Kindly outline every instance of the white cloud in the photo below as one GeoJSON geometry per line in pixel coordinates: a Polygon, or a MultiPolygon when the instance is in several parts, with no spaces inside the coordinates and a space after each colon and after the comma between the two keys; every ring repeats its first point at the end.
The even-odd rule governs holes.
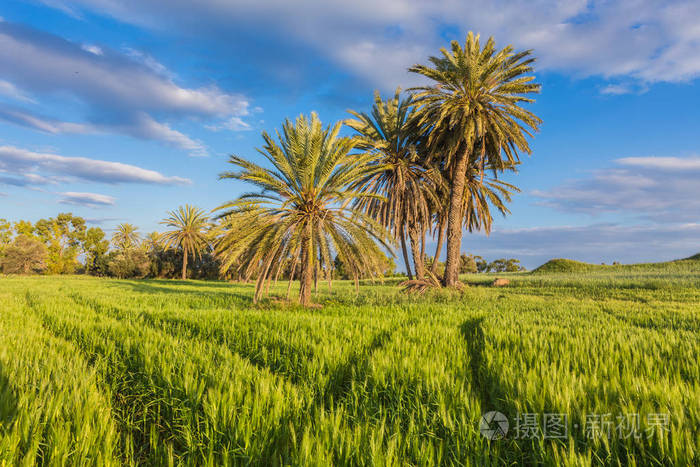
{"type": "Polygon", "coordinates": [[[27,92],[35,96],[58,95],[72,95],[87,106],[86,122],[74,123],[41,116],[33,111],[0,105],[0,119],[52,133],[80,133],[94,131],[117,131],[141,138],[158,140],[201,156],[207,149],[200,143],[156,119],[166,116],[170,120],[181,118],[199,118],[209,120],[228,120],[242,115],[241,111],[247,109],[248,101],[244,96],[224,92],[215,86],[188,88],[178,85],[155,60],[132,51],[127,55],[93,45],[85,46],[72,43],[53,35],[9,23],[0,23],[0,92],[17,94],[27,92]]]}
{"type": "Polygon", "coordinates": [[[665,171],[700,171],[700,156],[681,158],[677,157],[630,157],[617,159],[617,162],[622,165],[650,169],[657,169],[665,171]]]}
{"type": "Polygon", "coordinates": [[[80,192],[63,192],[61,197],[58,202],[62,204],[68,204],[96,208],[114,205],[116,199],[113,197],[101,194],[80,192]]]}
{"type": "Polygon", "coordinates": [[[700,157],[634,157],[622,158],[615,161],[620,167],[609,168],[595,171],[590,177],[569,181],[550,190],[535,190],[531,194],[541,199],[543,204],[568,212],[581,212],[593,215],[605,213],[627,213],[661,221],[680,221],[700,218],[700,157]]]}
{"type": "Polygon", "coordinates": [[[83,44],[81,47],[82,49],[95,55],[99,55],[99,56],[103,55],[103,51],[102,50],[99,46],[95,45],[87,44],[83,44]]]}
{"type": "Polygon", "coordinates": [[[193,156],[207,156],[207,150],[203,143],[197,141],[165,124],[156,121],[146,114],[142,114],[134,118],[134,121],[120,126],[121,130],[126,133],[139,138],[158,140],[166,143],[187,150],[193,156]]]}
{"type": "Polygon", "coordinates": [[[0,119],[19,125],[28,127],[48,133],[55,134],[67,133],[82,134],[94,133],[99,132],[98,127],[90,124],[69,122],[57,120],[30,113],[15,107],[6,106],[4,107],[0,106],[0,119]]]}
{"type": "Polygon", "coordinates": [[[171,185],[179,185],[192,183],[188,179],[180,177],[169,177],[158,172],[123,163],[90,159],[82,157],[70,157],[47,153],[39,153],[10,146],[0,146],[0,183],[24,186],[35,184],[55,183],[73,180],[79,180],[112,184],[127,183],[137,183],[171,185]]]}
{"type": "Polygon", "coordinates": [[[14,85],[11,83],[0,79],[0,96],[10,97],[12,99],[32,103],[36,101],[29,97],[14,85]]]}
{"type": "Polygon", "coordinates": [[[603,94],[614,95],[630,94],[634,91],[630,86],[619,84],[611,84],[602,88],[600,92],[603,94]]]}
{"type": "MultiPolygon", "coordinates": [[[[675,0],[671,1],[635,0],[608,2],[581,0],[520,0],[491,2],[451,0],[436,2],[404,0],[385,0],[327,1],[303,0],[292,2],[277,0],[263,2],[203,0],[194,5],[188,0],[171,0],[165,13],[160,0],[123,0],[119,2],[100,0],[79,0],[70,2],[138,25],[167,30],[183,30],[226,41],[231,28],[236,26],[253,27],[260,31],[274,31],[316,48],[351,71],[362,75],[389,89],[399,84],[411,84],[406,75],[406,66],[425,61],[428,54],[436,54],[438,47],[446,45],[445,35],[462,41],[468,29],[495,36],[501,44],[512,43],[518,48],[534,48],[539,59],[539,68],[568,72],[583,76],[628,77],[644,82],[676,82],[694,79],[700,75],[700,3],[695,0],[675,0]]],[[[608,91],[621,91],[619,86],[608,91]]]]}

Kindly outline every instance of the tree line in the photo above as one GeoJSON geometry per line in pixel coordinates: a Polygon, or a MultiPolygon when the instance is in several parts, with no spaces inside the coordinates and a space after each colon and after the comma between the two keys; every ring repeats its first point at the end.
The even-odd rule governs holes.
{"type": "MultiPolygon", "coordinates": [[[[315,113],[286,120],[274,135],[262,132],[263,145],[257,151],[264,161],[263,166],[236,154],[228,159],[233,169],[220,174],[220,179],[245,181],[255,189],[215,208],[211,220],[205,212],[187,205],[171,213],[162,223],[171,229],[161,234],[149,234],[142,243],[132,225],[122,223],[112,238],[114,249],[109,251],[103,232],[96,228],[87,229],[68,214],[46,222],[39,221],[30,233],[39,237],[47,249],[49,272],[68,272],[77,253],[86,256],[86,271],[121,276],[149,271],[151,275],[173,274],[172,255],[180,253],[182,279],[186,277],[190,259],[198,271],[217,270],[222,277],[256,281],[255,301],[279,278],[300,282],[299,302],[308,306],[312,288],[327,280],[329,289],[338,271],[355,280],[387,274],[387,263],[398,249],[408,275],[408,287],[458,287],[460,272],[520,270],[518,261],[505,259],[486,264],[482,258],[461,255],[462,232],[491,231],[494,213],[509,214],[507,204],[519,188],[501,179],[504,173],[517,173],[520,153],[531,153],[528,140],[542,121],[523,105],[534,102],[530,95],[541,90],[532,75],[534,58],[529,50],[516,52],[511,45],[498,50],[492,37],[482,44],[478,35],[469,33],[463,45],[455,40],[427,65],[416,64],[408,70],[423,77],[427,84],[402,92],[400,88],[386,100],[376,91],[370,112],[350,111],[351,118],[325,126],[315,113]],[[439,258],[445,246],[445,263],[429,260],[425,239],[430,235],[437,241],[434,257],[439,258]],[[340,136],[343,127],[353,131],[351,136],[340,136]]],[[[42,249],[26,235],[24,248],[42,249]]],[[[30,269],[38,265],[24,264],[30,269]]]]}
{"type": "MultiPolygon", "coordinates": [[[[164,222],[174,228],[164,233],[154,232],[141,236],[137,228],[129,223],[120,224],[110,240],[100,227],[87,228],[85,220],[70,213],[62,213],[54,218],[42,219],[34,224],[25,220],[12,223],[0,218],[0,272],[7,274],[83,274],[123,278],[181,278],[218,280],[223,279],[243,279],[223,272],[219,258],[214,255],[212,234],[217,230],[216,221],[208,218],[203,211],[185,205],[172,213],[164,222]],[[186,241],[187,232],[194,232],[193,241],[186,241]]],[[[460,273],[510,272],[522,270],[517,259],[500,259],[489,263],[479,256],[461,254],[460,273]]],[[[401,276],[392,257],[383,253],[379,258],[382,277],[401,276]]],[[[352,274],[336,255],[332,265],[333,279],[353,279],[352,274]]],[[[291,264],[283,268],[282,278],[289,280],[291,264]]],[[[431,267],[433,257],[425,257],[426,266],[431,267]]],[[[444,271],[444,263],[439,263],[437,271],[444,271]]]]}

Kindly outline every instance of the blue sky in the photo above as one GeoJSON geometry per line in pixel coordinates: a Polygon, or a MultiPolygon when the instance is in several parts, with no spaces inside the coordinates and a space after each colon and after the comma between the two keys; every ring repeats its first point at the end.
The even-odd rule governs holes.
{"type": "Polygon", "coordinates": [[[431,2],[402,0],[339,2],[133,0],[3,0],[0,13],[0,218],[33,220],[70,211],[109,231],[119,222],[133,222],[144,232],[156,230],[167,211],[188,202],[210,210],[244,190],[243,184],[216,180],[231,153],[255,159],[261,131],[277,129],[284,118],[316,110],[327,123],[347,117],[347,109],[364,110],[370,105],[374,88],[385,94],[420,83],[405,70],[411,65],[424,62],[452,39],[463,41],[468,30],[494,36],[499,44],[534,49],[542,91],[532,109],[545,121],[532,143],[533,155],[524,158],[519,174],[507,177],[523,189],[511,205],[512,216],[497,219],[491,236],[465,234],[462,250],[490,257],[518,257],[530,268],[554,256],[594,262],[654,261],[689,256],[700,251],[700,1],[563,1],[431,2]]]}

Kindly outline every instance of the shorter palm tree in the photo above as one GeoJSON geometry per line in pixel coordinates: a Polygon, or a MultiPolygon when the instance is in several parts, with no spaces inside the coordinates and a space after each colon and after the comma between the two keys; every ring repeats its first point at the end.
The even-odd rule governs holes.
{"type": "Polygon", "coordinates": [[[397,88],[393,97],[383,100],[376,90],[371,113],[349,111],[356,118],[347,120],[345,124],[357,132],[358,147],[373,154],[375,158],[372,164],[376,169],[357,181],[353,189],[372,193],[378,196],[358,199],[355,204],[360,210],[392,232],[395,241],[400,241],[408,276],[412,279],[411,269],[406,248],[405,236],[408,232],[416,275],[419,280],[424,279],[423,251],[420,240],[430,227],[431,219],[430,205],[439,202],[437,198],[438,173],[430,166],[425,165],[417,150],[419,135],[414,124],[414,108],[410,97],[401,98],[401,88],[397,88]]]}
{"type": "Polygon", "coordinates": [[[232,155],[229,161],[241,171],[221,173],[220,178],[243,180],[262,188],[262,192],[246,194],[220,207],[223,226],[215,251],[221,260],[223,271],[233,267],[244,277],[257,276],[255,302],[260,296],[265,283],[278,275],[280,269],[291,265],[290,284],[299,265],[301,279],[299,300],[302,305],[310,305],[312,282],[322,265],[329,282],[333,255],[337,255],[356,282],[361,272],[377,277],[381,272],[380,255],[373,253],[381,244],[386,247],[386,232],[374,221],[351,204],[354,200],[377,195],[350,189],[352,185],[375,170],[370,164],[373,155],[353,153],[357,143],[354,138],[338,137],[342,124],[324,128],[316,113],[309,118],[300,115],[295,122],[287,120],[276,140],[264,132],[263,137],[265,144],[260,152],[272,167],[264,167],[232,155]]]}
{"type": "Polygon", "coordinates": [[[137,226],[127,223],[123,223],[118,225],[118,226],[112,237],[112,242],[118,250],[128,250],[138,246],[140,239],[137,226]]]}
{"type": "Polygon", "coordinates": [[[161,238],[164,248],[169,248],[173,246],[181,249],[183,253],[182,274],[182,280],[186,279],[187,273],[188,256],[191,255],[196,259],[209,244],[207,230],[208,232],[209,219],[204,211],[190,205],[179,206],[178,211],[171,211],[168,218],[163,220],[161,223],[174,229],[162,233],[161,238]]]}
{"type": "Polygon", "coordinates": [[[155,231],[147,234],[144,239],[143,243],[144,248],[150,253],[154,253],[158,251],[162,248],[162,239],[160,233],[155,231]]]}

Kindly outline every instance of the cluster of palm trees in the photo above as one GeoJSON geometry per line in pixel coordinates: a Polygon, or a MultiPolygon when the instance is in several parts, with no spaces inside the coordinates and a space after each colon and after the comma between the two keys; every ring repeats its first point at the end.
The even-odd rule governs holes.
{"type": "Polygon", "coordinates": [[[212,233],[214,229],[209,217],[205,211],[190,205],[180,206],[177,210],[168,212],[168,217],[160,223],[171,229],[161,233],[155,232],[148,234],[142,243],[137,227],[128,223],[119,224],[112,237],[112,245],[118,250],[127,251],[141,245],[151,250],[174,248],[181,250],[183,254],[181,276],[183,280],[187,278],[188,257],[196,258],[212,247],[212,233]]]}
{"type": "Polygon", "coordinates": [[[520,153],[530,153],[528,139],[542,122],[521,104],[534,102],[530,95],[539,92],[540,86],[534,82],[531,51],[515,52],[511,45],[498,50],[492,37],[483,46],[478,35],[469,33],[463,45],[453,40],[450,49],[441,49],[441,56],[430,57],[430,65],[415,65],[408,70],[427,78],[428,84],[383,100],[377,92],[371,113],[350,112],[354,118],[324,127],[316,114],[286,121],[274,137],[263,132],[264,145],[259,151],[269,164],[265,167],[233,155],[229,161],[237,170],[221,174],[221,178],[247,181],[261,190],[245,194],[220,207],[220,222],[215,250],[222,259],[222,268],[234,268],[245,277],[257,277],[256,300],[266,285],[291,263],[292,280],[299,264],[301,286],[299,296],[301,304],[309,304],[312,280],[320,275],[330,278],[333,254],[337,255],[355,278],[361,273],[376,274],[378,269],[376,250],[400,245],[410,279],[431,285],[458,286],[462,229],[491,231],[492,209],[507,215],[506,204],[518,188],[499,179],[500,174],[517,169],[520,153]],[[435,276],[437,260],[427,272],[424,265],[426,235],[437,237],[436,259],[447,239],[445,274],[440,280],[435,276]],[[339,136],[343,123],[356,133],[352,136],[339,136]]]}
{"type": "MultiPolygon", "coordinates": [[[[515,52],[511,45],[497,51],[493,37],[482,45],[479,36],[469,33],[463,45],[453,40],[450,49],[441,49],[441,56],[430,57],[430,65],[415,65],[408,70],[423,76],[428,83],[402,94],[400,89],[384,101],[377,92],[370,113],[350,111],[352,118],[325,127],[315,113],[284,122],[282,129],[273,136],[263,131],[263,146],[258,151],[268,163],[263,166],[234,155],[229,160],[236,170],[222,173],[219,178],[245,181],[258,188],[218,207],[216,221],[211,224],[205,212],[188,205],[172,213],[162,222],[172,228],[159,239],[167,247],[174,246],[183,249],[182,275],[186,278],[187,258],[209,246],[220,261],[222,270],[236,277],[256,280],[255,301],[283,273],[291,281],[300,280],[299,302],[307,306],[311,301],[312,282],[325,277],[330,287],[335,255],[352,277],[380,275],[382,250],[393,252],[393,246],[400,246],[410,282],[423,286],[457,286],[463,229],[491,231],[494,210],[505,215],[509,212],[506,204],[518,187],[498,179],[505,172],[517,170],[520,153],[530,153],[528,138],[537,130],[541,120],[521,105],[533,102],[530,96],[541,88],[534,82],[531,51],[515,52]],[[438,245],[429,271],[424,266],[426,236],[435,236],[438,245]],[[436,266],[446,239],[446,260],[444,276],[438,279],[436,266]],[[355,133],[350,136],[340,136],[344,125],[355,133]]],[[[114,240],[129,243],[128,234],[114,240]]]]}

